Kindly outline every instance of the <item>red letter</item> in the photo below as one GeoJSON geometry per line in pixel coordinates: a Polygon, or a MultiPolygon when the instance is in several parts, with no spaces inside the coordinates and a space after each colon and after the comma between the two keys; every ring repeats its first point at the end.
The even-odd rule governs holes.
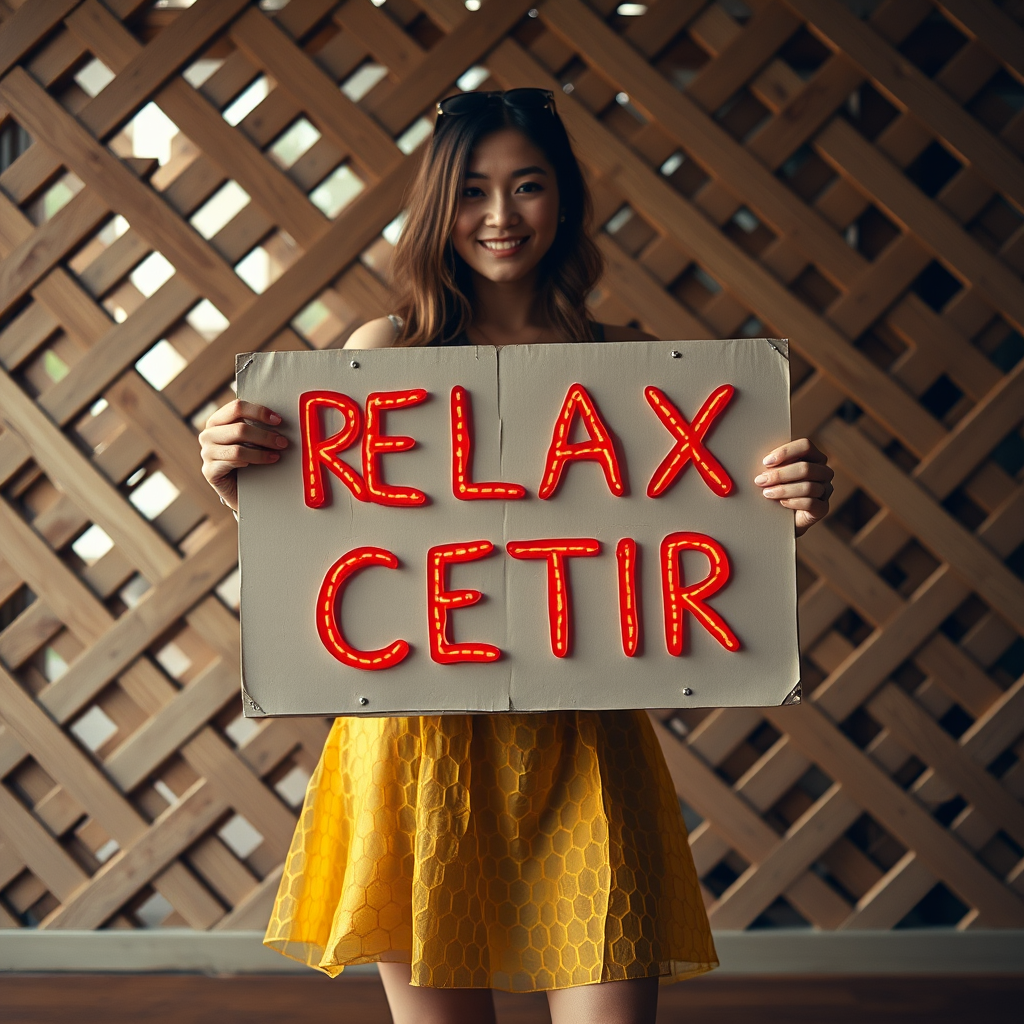
{"type": "Polygon", "coordinates": [[[664,425],[678,439],[672,449],[656,470],[647,488],[647,496],[654,498],[663,493],[692,460],[701,476],[712,490],[721,496],[729,495],[733,487],[733,483],[726,471],[704,445],[702,440],[714,420],[725,408],[735,391],[732,385],[726,384],[717,388],[703,404],[691,426],[675,407],[657,387],[649,386],[644,390],[647,400],[664,425]]]}
{"type": "Polygon", "coordinates": [[[638,648],[640,629],[639,603],[640,595],[637,583],[637,544],[633,538],[621,538],[616,546],[620,623],[623,650],[627,657],[634,657],[638,648]]]}
{"type": "Polygon", "coordinates": [[[665,537],[661,545],[663,593],[667,650],[671,655],[680,656],[684,650],[684,636],[683,623],[686,612],[692,613],[697,620],[723,647],[732,652],[739,650],[740,642],[722,617],[704,602],[725,585],[730,575],[729,561],[721,544],[707,535],[689,532],[677,532],[665,537]],[[680,553],[686,550],[696,550],[706,554],[710,563],[710,574],[698,583],[683,587],[680,553]]]}
{"type": "Polygon", "coordinates": [[[472,413],[470,399],[461,386],[454,386],[451,392],[452,487],[455,497],[462,500],[511,500],[524,498],[526,491],[521,485],[498,482],[473,483],[470,479],[472,456],[472,413]]]}
{"type": "Polygon", "coordinates": [[[544,474],[537,496],[543,499],[550,498],[559,485],[563,469],[567,462],[578,460],[596,460],[602,467],[610,490],[616,497],[624,494],[623,482],[610,434],[601,418],[593,401],[583,386],[575,382],[569,389],[554,427],[552,439],[547,455],[544,474]],[[573,419],[578,410],[590,437],[590,442],[568,443],[573,419]]]}
{"type": "Polygon", "coordinates": [[[368,502],[367,488],[362,476],[335,455],[351,446],[358,438],[361,422],[360,410],[353,400],[346,395],[331,391],[310,391],[302,394],[299,400],[299,415],[304,483],[304,501],[309,508],[318,508],[330,501],[330,491],[323,474],[323,465],[327,466],[349,489],[356,499],[368,502]],[[320,418],[317,409],[322,406],[334,408],[344,416],[344,428],[325,440],[321,435],[320,418]]]}
{"type": "Polygon", "coordinates": [[[501,654],[500,649],[487,643],[455,644],[449,642],[447,635],[447,611],[476,604],[482,597],[481,592],[471,589],[446,591],[446,564],[471,561],[485,557],[493,552],[493,543],[484,540],[461,545],[439,546],[429,549],[427,556],[427,592],[431,658],[442,665],[463,662],[489,662],[497,660],[501,654]]]}
{"type": "Polygon", "coordinates": [[[371,565],[380,565],[392,569],[398,568],[398,559],[393,553],[377,547],[360,547],[350,551],[335,562],[325,576],[317,598],[316,619],[318,633],[323,644],[334,657],[345,665],[364,670],[377,670],[389,668],[401,662],[409,652],[409,644],[403,640],[396,640],[388,647],[370,651],[361,651],[351,646],[344,637],[340,625],[340,607],[342,591],[348,579],[356,572],[371,565]]]}
{"type": "Polygon", "coordinates": [[[519,559],[546,559],[548,564],[548,614],[552,651],[556,657],[563,658],[568,654],[571,644],[571,593],[569,585],[566,561],[568,557],[597,555],[600,551],[600,544],[596,539],[582,538],[569,538],[554,540],[538,540],[526,542],[508,542],[505,547],[510,556],[519,559]]]}
{"type": "Polygon", "coordinates": [[[404,507],[421,505],[426,502],[426,495],[417,489],[409,487],[389,486],[384,482],[378,460],[381,454],[407,451],[416,445],[415,439],[405,436],[388,436],[383,433],[383,414],[386,410],[405,408],[426,400],[427,392],[421,388],[398,391],[371,393],[366,400],[366,423],[363,438],[363,471],[370,501],[383,505],[404,507]]]}

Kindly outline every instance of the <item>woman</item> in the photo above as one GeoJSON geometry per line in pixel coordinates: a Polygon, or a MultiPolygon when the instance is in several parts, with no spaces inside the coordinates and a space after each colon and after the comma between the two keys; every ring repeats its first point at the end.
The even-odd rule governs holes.
{"type": "MultiPolygon", "coordinates": [[[[553,1023],[639,1024],[655,1020],[658,978],[679,979],[713,969],[717,961],[674,789],[645,712],[624,711],[337,720],[309,785],[266,943],[334,976],[347,964],[377,962],[395,1022],[493,1022],[492,988],[547,992],[553,1023]]],[[[591,323],[583,301],[600,276],[602,258],[588,234],[590,198],[550,92],[538,88],[451,97],[440,103],[431,149],[412,192],[409,215],[394,256],[395,312],[356,329],[346,348],[434,345],[497,345],[650,340],[641,330],[591,323]]],[[[235,472],[242,467],[277,462],[288,441],[274,430],[282,417],[265,408],[232,401],[214,414],[200,436],[206,478],[230,507],[236,508],[235,472]]],[[[794,510],[798,534],[827,514],[832,472],[811,442],[799,439],[768,454],[756,482],[766,497],[794,510]]]]}

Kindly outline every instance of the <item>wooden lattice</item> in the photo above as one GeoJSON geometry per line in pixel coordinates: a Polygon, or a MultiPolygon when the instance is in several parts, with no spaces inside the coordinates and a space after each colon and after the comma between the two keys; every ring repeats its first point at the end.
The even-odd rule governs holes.
{"type": "Polygon", "coordinates": [[[799,542],[804,705],[770,710],[660,711],[655,717],[692,830],[691,843],[715,928],[804,923],[827,929],[944,923],[959,926],[1024,926],[1024,487],[1024,287],[1024,30],[1017,0],[653,0],[641,16],[618,15],[615,0],[484,0],[473,13],[459,0],[164,0],[0,0],[0,779],[0,927],[121,928],[162,923],[204,929],[259,928],[265,922],[301,795],[328,728],[322,720],[240,720],[234,522],[201,478],[195,434],[211,408],[227,399],[236,350],[339,346],[359,323],[388,311],[384,278],[404,194],[436,99],[458,87],[551,86],[592,182],[608,271],[593,304],[599,320],[638,323],[662,338],[779,334],[793,339],[794,430],[814,436],[837,466],[833,516],[799,542]]]}

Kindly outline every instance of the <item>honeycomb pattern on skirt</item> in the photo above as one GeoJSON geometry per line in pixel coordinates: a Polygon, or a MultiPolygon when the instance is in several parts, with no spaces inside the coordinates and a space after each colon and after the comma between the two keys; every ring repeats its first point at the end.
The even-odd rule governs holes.
{"type": "Polygon", "coordinates": [[[264,943],[334,977],[347,965],[378,961],[411,962],[412,984],[431,987],[490,987],[511,991],[535,991],[651,975],[674,981],[711,970],[718,962],[676,795],[649,719],[640,711],[337,719],[308,787],[264,943]]]}

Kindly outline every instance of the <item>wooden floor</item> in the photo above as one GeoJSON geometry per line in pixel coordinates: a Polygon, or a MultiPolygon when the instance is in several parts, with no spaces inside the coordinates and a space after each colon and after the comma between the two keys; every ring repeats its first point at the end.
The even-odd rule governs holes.
{"type": "MultiPolygon", "coordinates": [[[[247,977],[213,978],[189,975],[0,976],[0,1019],[6,1024],[47,1024],[72,1020],[78,1024],[226,1024],[241,1020],[248,1024],[321,1024],[343,1020],[348,1024],[389,1024],[390,1018],[379,981],[364,977],[333,981],[319,977],[247,977]]],[[[987,1024],[1019,1024],[1024,996],[1024,978],[992,977],[837,977],[775,978],[722,976],[695,980],[663,989],[658,1024],[748,1024],[753,1018],[760,1024],[894,1024],[911,1020],[938,1024],[983,1021],[987,1024]]],[[[549,1024],[544,996],[497,994],[499,1024],[549,1024]]]]}

